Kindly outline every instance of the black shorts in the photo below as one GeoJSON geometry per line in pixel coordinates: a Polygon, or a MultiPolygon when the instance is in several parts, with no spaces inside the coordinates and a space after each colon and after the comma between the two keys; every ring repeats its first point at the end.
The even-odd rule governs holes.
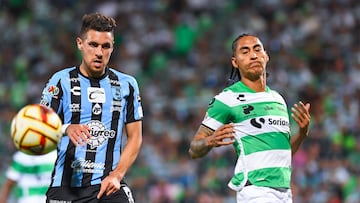
{"type": "Polygon", "coordinates": [[[102,198],[97,200],[97,195],[100,190],[100,185],[96,185],[87,187],[57,187],[49,188],[46,194],[47,198],[45,203],[134,203],[134,199],[131,192],[130,188],[126,184],[122,182],[120,190],[110,195],[103,194],[102,198]]]}

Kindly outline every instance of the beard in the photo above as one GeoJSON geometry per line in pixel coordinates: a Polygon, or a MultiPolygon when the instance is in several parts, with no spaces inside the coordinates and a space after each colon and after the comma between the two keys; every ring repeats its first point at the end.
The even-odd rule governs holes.
{"type": "Polygon", "coordinates": [[[253,82],[258,80],[267,75],[266,74],[266,73],[264,69],[262,69],[262,71],[247,72],[242,74],[241,75],[251,81],[253,81],[253,82]]]}

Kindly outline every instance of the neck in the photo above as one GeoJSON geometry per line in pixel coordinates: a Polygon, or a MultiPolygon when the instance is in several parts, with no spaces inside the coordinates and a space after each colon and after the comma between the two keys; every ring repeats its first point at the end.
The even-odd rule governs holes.
{"type": "Polygon", "coordinates": [[[103,70],[95,72],[96,71],[91,71],[90,68],[86,68],[85,65],[86,64],[81,64],[79,70],[80,68],[80,72],[85,76],[91,78],[101,78],[105,73],[105,67],[103,70]]]}
{"type": "Polygon", "coordinates": [[[256,92],[265,92],[266,86],[266,77],[261,77],[257,80],[253,81],[246,78],[242,78],[242,80],[241,81],[247,86],[251,89],[255,91],[256,92]]]}

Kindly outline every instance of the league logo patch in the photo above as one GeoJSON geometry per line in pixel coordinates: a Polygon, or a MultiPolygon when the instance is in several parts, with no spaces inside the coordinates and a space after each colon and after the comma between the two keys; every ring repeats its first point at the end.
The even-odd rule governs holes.
{"type": "Polygon", "coordinates": [[[53,85],[52,85],[47,88],[47,92],[46,93],[52,96],[54,96],[58,95],[59,91],[59,88],[53,85]]]}

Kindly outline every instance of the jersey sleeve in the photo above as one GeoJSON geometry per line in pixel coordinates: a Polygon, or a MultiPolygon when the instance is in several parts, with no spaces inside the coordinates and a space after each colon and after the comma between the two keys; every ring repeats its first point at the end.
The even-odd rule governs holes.
{"type": "Polygon", "coordinates": [[[57,72],[59,73],[56,73],[49,79],[42,92],[40,103],[41,104],[51,108],[56,112],[59,114],[61,111],[62,97],[63,93],[61,85],[61,72],[57,72]]]}
{"type": "Polygon", "coordinates": [[[134,122],[140,120],[142,120],[143,116],[143,111],[141,102],[141,98],[139,89],[137,81],[133,78],[130,79],[128,83],[129,87],[129,94],[126,99],[126,115],[124,118],[124,123],[129,123],[134,122]]]}
{"type": "Polygon", "coordinates": [[[231,112],[230,107],[223,102],[222,101],[223,96],[224,98],[224,93],[220,93],[220,94],[216,96],[211,100],[209,104],[204,118],[202,122],[202,124],[206,126],[211,129],[215,130],[219,128],[219,127],[223,125],[231,122],[231,112]]]}

